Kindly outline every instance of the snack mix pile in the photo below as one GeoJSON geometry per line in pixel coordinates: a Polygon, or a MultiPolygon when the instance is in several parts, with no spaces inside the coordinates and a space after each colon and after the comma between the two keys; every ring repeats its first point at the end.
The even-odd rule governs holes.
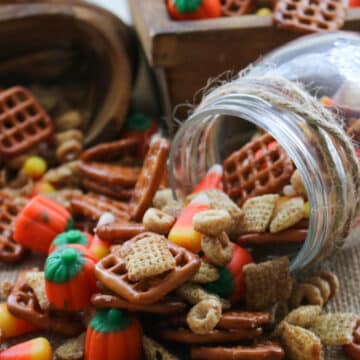
{"type": "Polygon", "coordinates": [[[19,86],[0,92],[0,152],[1,164],[0,261],[14,266],[27,256],[43,255],[44,269],[33,268],[19,271],[16,283],[2,283],[3,302],[0,306],[0,360],[39,360],[56,359],[118,360],[213,359],[312,360],[323,359],[328,348],[342,349],[350,359],[360,359],[360,316],[350,313],[328,313],[323,308],[338,292],[339,282],[335,274],[320,269],[305,278],[295,279],[289,271],[289,258],[283,255],[296,251],[306,239],[310,209],[305,188],[299,173],[286,153],[270,135],[260,132],[248,143],[232,154],[221,164],[214,165],[184,201],[175,200],[169,187],[166,165],[171,144],[161,134],[156,124],[138,115],[131,117],[118,140],[100,144],[84,149],[81,112],[68,110],[54,119],[34,95],[19,86]],[[44,336],[61,335],[68,338],[55,350],[45,337],[38,337],[39,333],[44,336]],[[24,334],[34,338],[23,342],[24,334]]]}

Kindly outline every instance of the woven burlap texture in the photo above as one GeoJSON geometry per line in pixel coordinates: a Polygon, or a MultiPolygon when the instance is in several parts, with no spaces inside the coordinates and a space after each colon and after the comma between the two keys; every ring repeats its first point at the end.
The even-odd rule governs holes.
{"type": "MultiPolygon", "coordinates": [[[[354,312],[360,315],[360,298],[359,294],[360,284],[360,245],[344,250],[340,251],[332,258],[331,262],[326,262],[326,268],[335,272],[340,279],[341,289],[334,299],[326,306],[326,311],[339,311],[354,312]]],[[[0,282],[7,281],[15,281],[18,272],[22,269],[28,269],[35,266],[42,269],[45,258],[32,255],[28,257],[25,261],[15,266],[0,264],[0,282]]],[[[341,351],[333,350],[326,353],[326,360],[341,360],[346,358],[341,351]]],[[[62,343],[64,338],[44,333],[39,333],[48,338],[55,347],[62,343]]],[[[25,338],[30,338],[34,336],[33,334],[25,338]]],[[[17,338],[16,342],[20,341],[17,338]]]]}

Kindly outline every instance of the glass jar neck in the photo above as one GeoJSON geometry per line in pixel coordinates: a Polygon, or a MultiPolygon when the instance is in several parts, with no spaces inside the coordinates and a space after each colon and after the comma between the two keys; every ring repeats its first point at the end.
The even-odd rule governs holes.
{"type": "Polygon", "coordinates": [[[316,135],[308,125],[305,120],[295,114],[283,111],[260,98],[256,96],[232,93],[223,96],[213,97],[204,106],[200,105],[179,130],[173,142],[170,156],[169,171],[172,188],[183,196],[187,195],[206,173],[210,166],[216,163],[221,163],[224,159],[222,151],[224,146],[235,146],[230,141],[237,136],[236,124],[244,123],[244,120],[261,128],[272,135],[284,149],[292,160],[302,176],[307,191],[311,211],[307,238],[301,249],[292,260],[291,269],[297,271],[313,264],[329,254],[333,247],[327,241],[334,228],[334,208],[337,203],[337,196],[348,196],[349,191],[344,161],[328,134],[322,134],[326,144],[332,152],[335,168],[326,163],[316,135]],[[344,189],[334,189],[332,178],[335,173],[343,180],[344,189]]]}

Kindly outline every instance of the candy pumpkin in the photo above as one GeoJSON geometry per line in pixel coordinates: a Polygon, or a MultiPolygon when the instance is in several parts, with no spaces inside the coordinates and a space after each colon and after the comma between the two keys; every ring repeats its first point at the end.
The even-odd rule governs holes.
{"type": "Polygon", "coordinates": [[[72,228],[73,224],[72,218],[69,212],[60,205],[46,197],[41,195],[37,195],[29,201],[29,202],[18,215],[15,225],[14,239],[20,244],[30,249],[35,252],[44,253],[48,253],[49,247],[54,238],[59,234],[67,230],[72,228]]]}
{"type": "Polygon", "coordinates": [[[245,293],[245,284],[244,279],[243,268],[245,265],[253,262],[252,256],[250,254],[247,250],[235,244],[232,244],[234,252],[233,257],[231,261],[227,266],[220,269],[220,275],[219,279],[213,282],[203,285],[210,292],[215,293],[222,297],[230,300],[233,304],[238,302],[244,297],[245,293]]]}
{"type": "Polygon", "coordinates": [[[124,126],[125,130],[124,137],[129,138],[133,138],[137,139],[139,144],[137,148],[137,154],[140,159],[144,158],[148,150],[151,138],[159,129],[158,125],[153,121],[152,121],[142,113],[136,113],[128,118],[124,126]]]}
{"type": "Polygon", "coordinates": [[[68,230],[56,236],[49,248],[49,253],[53,252],[54,250],[60,246],[66,245],[75,244],[81,245],[88,248],[89,247],[92,240],[92,236],[90,234],[86,234],[78,230],[68,230]]]}
{"type": "Polygon", "coordinates": [[[103,309],[98,311],[91,320],[87,329],[85,344],[85,360],[118,360],[122,359],[131,360],[140,360],[142,357],[142,331],[140,323],[136,318],[127,316],[124,312],[118,309],[103,309]]]}
{"type": "Polygon", "coordinates": [[[96,280],[94,272],[94,267],[97,260],[84,246],[72,244],[60,247],[49,255],[45,263],[45,286],[48,299],[54,308],[70,311],[80,311],[86,309],[90,306],[90,299],[93,293],[96,292],[96,280]]]}
{"type": "Polygon", "coordinates": [[[167,0],[167,5],[169,13],[172,18],[176,20],[190,20],[212,18],[220,17],[222,12],[221,7],[221,0],[167,0]]]}

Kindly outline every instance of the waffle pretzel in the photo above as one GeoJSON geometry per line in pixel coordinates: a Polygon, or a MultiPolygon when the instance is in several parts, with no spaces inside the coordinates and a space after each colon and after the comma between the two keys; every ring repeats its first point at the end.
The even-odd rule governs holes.
{"type": "Polygon", "coordinates": [[[252,5],[252,1],[250,0],[221,0],[222,8],[222,14],[225,16],[239,16],[244,15],[250,12],[252,5]]]}
{"type": "MultiPolygon", "coordinates": [[[[7,300],[7,305],[10,312],[16,316],[29,322],[37,326],[42,329],[50,330],[63,335],[70,336],[79,334],[84,329],[81,317],[75,313],[58,312],[46,310],[42,310],[39,305],[38,300],[33,289],[25,282],[26,271],[22,271],[18,276],[17,280],[7,300]]],[[[28,271],[37,271],[37,269],[35,268],[28,271]]]]}
{"type": "Polygon", "coordinates": [[[128,212],[129,208],[128,204],[111,199],[105,196],[100,195],[92,193],[89,193],[85,195],[78,195],[74,197],[71,201],[71,209],[73,215],[81,217],[97,222],[100,218],[103,213],[108,212],[112,214],[117,219],[123,219],[128,220],[129,216],[128,212]]]}
{"type": "Polygon", "coordinates": [[[225,191],[238,205],[242,205],[247,198],[265,194],[272,194],[280,192],[284,185],[288,184],[291,176],[294,170],[294,166],[291,160],[281,146],[268,134],[265,134],[260,137],[252,141],[244,146],[239,150],[230,155],[223,163],[223,171],[224,169],[223,179],[225,191]]]}
{"type": "Polygon", "coordinates": [[[264,345],[258,345],[251,347],[240,346],[228,347],[216,346],[218,347],[193,347],[191,350],[191,359],[196,360],[265,360],[279,360],[283,359],[285,355],[284,351],[280,345],[276,344],[268,344],[264,345]]]}
{"type": "Polygon", "coordinates": [[[167,158],[170,150],[169,142],[163,138],[159,138],[149,145],[150,147],[144,161],[142,169],[131,198],[132,209],[131,214],[132,219],[136,221],[141,221],[144,214],[151,204],[153,198],[160,185],[162,175],[165,170],[167,158]]]}
{"type": "Polygon", "coordinates": [[[24,247],[14,241],[13,237],[12,237],[14,229],[15,223],[16,218],[21,209],[21,207],[17,205],[11,197],[1,194],[0,195],[0,261],[12,263],[17,261],[21,259],[25,255],[25,251],[24,247]]]}
{"type": "Polygon", "coordinates": [[[98,308],[116,308],[123,309],[128,311],[141,312],[156,314],[174,314],[179,313],[185,311],[188,307],[186,303],[182,301],[175,298],[168,297],[162,298],[159,302],[152,304],[144,305],[131,303],[123,299],[113,295],[107,294],[96,294],[92,297],[91,301],[94,306],[98,308]]]}
{"type": "Polygon", "coordinates": [[[332,31],[337,30],[343,26],[346,15],[346,2],[342,0],[337,1],[335,0],[302,0],[298,1],[294,0],[279,0],[276,4],[274,14],[274,21],[277,26],[283,29],[305,33],[321,31],[332,31]]]}
{"type": "Polygon", "coordinates": [[[24,88],[16,86],[0,93],[0,155],[3,157],[11,157],[16,156],[32,148],[43,141],[47,140],[51,135],[53,131],[53,125],[49,117],[38,101],[24,88]]]}
{"type": "Polygon", "coordinates": [[[176,265],[175,269],[155,277],[134,282],[129,281],[124,259],[116,253],[112,253],[101,260],[96,264],[95,271],[96,277],[109,289],[115,292],[116,294],[134,304],[153,304],[188,280],[193,277],[200,267],[200,259],[194,254],[166,240],[169,249],[175,259],[176,265]]]}

